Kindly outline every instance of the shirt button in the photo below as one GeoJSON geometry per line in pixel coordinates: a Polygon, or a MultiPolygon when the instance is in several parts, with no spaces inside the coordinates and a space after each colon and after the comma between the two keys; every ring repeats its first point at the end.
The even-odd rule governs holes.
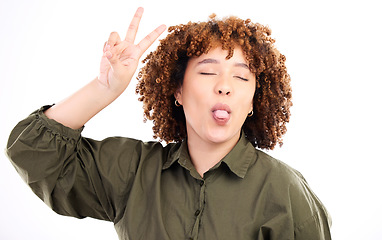
{"type": "Polygon", "coordinates": [[[200,184],[200,186],[203,186],[204,185],[204,181],[201,181],[200,184]]]}
{"type": "Polygon", "coordinates": [[[196,210],[195,215],[196,216],[198,216],[200,214],[200,210],[196,210]]]}

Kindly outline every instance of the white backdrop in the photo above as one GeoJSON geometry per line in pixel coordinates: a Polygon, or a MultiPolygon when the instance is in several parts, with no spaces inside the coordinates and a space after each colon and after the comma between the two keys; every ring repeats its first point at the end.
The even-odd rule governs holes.
{"type": "MultiPolygon", "coordinates": [[[[284,146],[269,153],[303,173],[310,185],[331,213],[333,219],[332,234],[334,239],[382,239],[381,152],[381,70],[381,18],[379,1],[365,0],[361,1],[343,0],[300,1],[270,0],[230,1],[194,0],[189,2],[160,0],[141,1],[133,0],[84,1],[76,0],[57,1],[45,0],[0,0],[0,100],[1,108],[0,145],[5,148],[8,134],[17,122],[42,105],[54,103],[74,92],[96,76],[103,45],[111,31],[117,31],[123,36],[138,5],[145,7],[145,12],[137,38],[140,39],[157,26],[163,23],[168,26],[193,21],[205,21],[212,12],[220,16],[234,15],[270,26],[279,49],[287,58],[287,66],[292,79],[294,106],[284,146]]],[[[18,175],[3,153],[0,157],[0,239],[10,240],[17,239],[117,239],[112,223],[90,219],[79,220],[55,214],[34,195],[18,175]]],[[[152,140],[151,123],[143,124],[141,106],[134,92],[136,81],[133,81],[125,93],[115,102],[88,123],[83,134],[96,139],[117,135],[152,140]]]]}

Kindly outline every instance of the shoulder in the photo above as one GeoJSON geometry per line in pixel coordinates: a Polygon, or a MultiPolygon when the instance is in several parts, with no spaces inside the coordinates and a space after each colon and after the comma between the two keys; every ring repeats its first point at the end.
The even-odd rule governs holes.
{"type": "MultiPolygon", "coordinates": [[[[100,141],[89,138],[81,138],[81,140],[78,144],[78,153],[85,165],[90,165],[95,160],[99,169],[104,169],[105,172],[109,172],[114,174],[122,169],[126,169],[120,174],[124,175],[128,174],[135,175],[140,171],[154,171],[159,172],[166,161],[177,144],[173,143],[165,145],[157,141],[150,141],[146,142],[132,138],[122,137],[109,137],[100,141]]],[[[122,176],[120,178],[128,178],[122,176]]]]}
{"type": "Polygon", "coordinates": [[[265,180],[264,183],[266,184],[270,184],[280,192],[287,195],[292,200],[310,200],[309,198],[315,197],[314,193],[310,188],[306,180],[302,174],[297,170],[284,162],[275,158],[264,152],[260,150],[256,150],[257,155],[257,159],[252,167],[254,172],[258,175],[260,170],[265,180]]]}
{"type": "Polygon", "coordinates": [[[146,142],[132,138],[124,137],[119,137],[109,137],[104,139],[100,141],[89,138],[82,138],[82,142],[80,144],[87,148],[92,148],[96,150],[102,151],[104,155],[117,156],[121,155],[125,157],[129,156],[144,159],[154,156],[159,157],[163,154],[169,152],[176,145],[172,143],[165,146],[157,141],[150,141],[146,142]]]}
{"type": "Polygon", "coordinates": [[[252,171],[256,172],[260,170],[270,178],[276,181],[277,180],[286,184],[299,184],[306,181],[302,174],[298,171],[284,162],[275,158],[268,154],[256,148],[256,160],[252,167],[252,171]]]}
{"type": "Polygon", "coordinates": [[[302,229],[307,228],[319,223],[311,223],[318,220],[320,225],[324,224],[327,225],[331,225],[331,218],[325,207],[313,191],[302,174],[294,168],[262,151],[256,149],[257,159],[255,163],[252,167],[253,169],[253,173],[262,174],[264,187],[275,199],[275,201],[281,201],[288,207],[294,222],[296,229],[302,229]]]}

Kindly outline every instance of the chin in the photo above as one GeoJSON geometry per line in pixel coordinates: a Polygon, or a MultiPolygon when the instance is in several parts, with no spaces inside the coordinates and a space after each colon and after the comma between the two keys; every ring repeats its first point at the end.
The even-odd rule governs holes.
{"type": "Polygon", "coordinates": [[[207,138],[210,142],[218,144],[218,143],[222,143],[230,141],[231,139],[236,137],[236,134],[226,129],[218,129],[216,130],[211,131],[207,134],[207,138]]]}

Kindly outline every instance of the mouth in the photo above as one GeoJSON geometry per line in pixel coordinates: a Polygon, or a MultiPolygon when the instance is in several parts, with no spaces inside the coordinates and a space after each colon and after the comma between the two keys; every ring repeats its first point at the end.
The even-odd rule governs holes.
{"type": "Polygon", "coordinates": [[[217,124],[222,125],[226,124],[230,119],[231,110],[229,106],[225,104],[219,103],[218,102],[211,110],[213,119],[215,120],[217,124]]]}

